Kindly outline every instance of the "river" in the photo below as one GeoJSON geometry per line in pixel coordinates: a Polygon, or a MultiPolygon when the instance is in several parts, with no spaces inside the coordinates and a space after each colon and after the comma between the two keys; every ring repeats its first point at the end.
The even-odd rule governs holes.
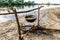
{"type": "MultiPolygon", "coordinates": [[[[0,15],[0,24],[1,22],[4,22],[8,20],[14,19],[15,17],[14,14],[13,15],[10,14],[10,15],[0,15]]],[[[16,9],[17,11],[27,11],[27,10],[31,10],[31,9],[38,8],[38,5],[35,6],[22,6],[22,7],[16,7],[16,9]]],[[[41,10],[48,9],[48,8],[60,7],[60,5],[50,5],[50,6],[47,6],[47,5],[42,5],[42,6],[45,6],[43,8],[41,8],[41,10]]],[[[4,13],[4,12],[8,12],[6,10],[2,10],[2,11],[0,10],[0,12],[4,13]]],[[[19,14],[18,16],[22,16],[22,15],[25,15],[26,13],[23,14],[19,14]]],[[[37,10],[28,13],[33,13],[36,12],[37,10]]],[[[40,5],[41,6],[41,5],[40,5]]]]}

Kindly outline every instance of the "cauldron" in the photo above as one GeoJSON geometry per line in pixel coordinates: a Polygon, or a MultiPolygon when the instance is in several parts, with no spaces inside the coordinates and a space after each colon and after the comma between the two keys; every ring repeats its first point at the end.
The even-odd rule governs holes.
{"type": "Polygon", "coordinates": [[[25,17],[26,21],[30,22],[34,22],[37,18],[36,16],[32,15],[28,15],[25,17]]]}

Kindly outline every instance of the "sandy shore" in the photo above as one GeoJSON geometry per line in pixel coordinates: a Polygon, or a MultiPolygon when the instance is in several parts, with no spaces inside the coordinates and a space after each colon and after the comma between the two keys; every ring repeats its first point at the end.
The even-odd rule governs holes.
{"type": "MultiPolygon", "coordinates": [[[[17,26],[16,20],[13,19],[13,20],[10,20],[4,23],[4,22],[3,23],[0,23],[0,40],[18,40],[18,29],[17,29],[18,27],[17,26]]],[[[41,32],[39,29],[38,31],[32,33],[28,33],[28,35],[25,34],[23,34],[24,37],[23,36],[24,40],[60,40],[60,32],[59,31],[49,32],[49,34],[48,35],[41,32]]],[[[24,24],[24,25],[31,25],[32,24],[33,25],[33,24],[37,24],[37,20],[35,22],[32,23],[30,23],[25,20],[25,18],[24,18],[25,16],[28,15],[27,13],[26,15],[19,16],[19,22],[20,22],[20,24],[22,23],[22,24],[24,24]]],[[[46,15],[43,17],[43,19],[40,21],[41,25],[44,23],[44,26],[46,26],[46,22],[48,23],[46,28],[49,28],[49,27],[53,29],[56,29],[55,27],[56,27],[56,26],[52,26],[52,27],[50,27],[50,25],[48,25],[51,22],[51,23],[53,23],[53,24],[57,22],[54,22],[51,20],[49,19],[47,21],[45,20],[42,24],[42,20],[44,20],[44,18],[46,19],[46,15]],[[50,20],[50,22],[48,22],[50,20]],[[46,22],[45,21],[46,21],[46,22]]],[[[47,14],[48,13],[48,10],[49,10],[50,13],[51,13],[49,16],[56,11],[55,11],[60,10],[60,8],[56,8],[56,9],[54,8],[54,9],[46,9],[46,10],[41,11],[41,14],[44,14],[44,13],[47,14]],[[53,10],[53,11],[52,10],[53,10]],[[52,11],[52,12],[51,11],[52,11]],[[53,11],[54,11],[54,12],[53,11]]],[[[57,29],[60,29],[60,25],[59,24],[60,24],[59,22],[58,22],[59,24],[57,24],[57,25],[59,25],[59,27],[57,26],[57,29]]],[[[37,12],[34,13],[33,15],[37,16],[37,12]]],[[[56,17],[53,15],[54,17],[50,16],[55,19],[56,17]]],[[[60,20],[58,17],[56,20],[58,19],[58,21],[60,20]]],[[[30,15],[33,13],[29,14],[30,15]]],[[[56,24],[55,24],[56,25],[56,24]]]]}

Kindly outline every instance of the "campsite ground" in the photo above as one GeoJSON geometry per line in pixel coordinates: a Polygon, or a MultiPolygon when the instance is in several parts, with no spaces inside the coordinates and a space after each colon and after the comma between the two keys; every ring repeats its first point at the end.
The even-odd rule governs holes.
{"type": "MultiPolygon", "coordinates": [[[[18,40],[18,31],[17,24],[15,20],[10,20],[6,22],[0,23],[0,40],[18,40]]],[[[57,31],[49,32],[49,34],[45,34],[43,33],[39,30],[38,30],[34,32],[28,33],[28,36],[27,34],[23,34],[23,36],[24,40],[60,40],[60,31],[57,31]]],[[[54,15],[58,15],[57,16],[59,19],[58,13],[60,15],[59,12],[60,14],[59,10],[60,12],[60,8],[57,7],[57,8],[46,9],[45,11],[43,10],[41,11],[45,13],[46,12],[49,10],[49,13],[56,13],[54,15]],[[57,12],[58,14],[56,14],[57,12]]],[[[27,25],[32,23],[27,23],[27,22],[24,17],[24,15],[19,17],[20,25],[22,23],[23,24],[24,22],[24,25],[27,25]]],[[[36,20],[37,21],[32,24],[34,24],[38,21],[36,20]]],[[[37,11],[35,14],[36,16],[37,11]]],[[[53,27],[52,29],[54,29],[53,27]]],[[[56,28],[55,27],[55,29],[56,29],[56,28]]],[[[53,15],[52,15],[52,16],[53,16],[53,15]]]]}

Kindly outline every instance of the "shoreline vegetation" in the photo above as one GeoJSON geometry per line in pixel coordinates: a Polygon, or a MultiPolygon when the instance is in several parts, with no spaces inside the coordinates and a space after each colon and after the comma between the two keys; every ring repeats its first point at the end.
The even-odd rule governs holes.
{"type": "Polygon", "coordinates": [[[23,0],[14,0],[16,1],[12,0],[0,0],[0,7],[8,7],[19,6],[29,6],[40,5],[49,5],[47,6],[52,5],[60,5],[60,4],[48,3],[50,2],[46,3],[35,3],[34,1],[30,1],[26,2],[23,0]]]}
{"type": "Polygon", "coordinates": [[[24,0],[14,0],[16,1],[12,0],[0,0],[0,7],[3,7],[8,6],[6,7],[10,6],[8,7],[13,6],[23,6],[24,5],[25,6],[36,5],[38,4],[33,1],[24,2],[24,0]]]}

